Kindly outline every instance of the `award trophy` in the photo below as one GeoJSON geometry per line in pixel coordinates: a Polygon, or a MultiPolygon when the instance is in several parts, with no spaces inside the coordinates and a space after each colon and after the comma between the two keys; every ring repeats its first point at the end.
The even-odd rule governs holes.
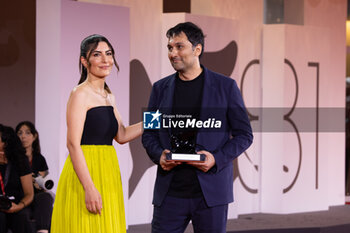
{"type": "Polygon", "coordinates": [[[195,151],[195,145],[194,140],[193,138],[187,139],[180,139],[178,135],[171,135],[171,138],[172,152],[166,154],[166,159],[168,160],[175,161],[188,162],[195,161],[200,162],[204,162],[206,157],[204,154],[196,154],[195,151]]]}

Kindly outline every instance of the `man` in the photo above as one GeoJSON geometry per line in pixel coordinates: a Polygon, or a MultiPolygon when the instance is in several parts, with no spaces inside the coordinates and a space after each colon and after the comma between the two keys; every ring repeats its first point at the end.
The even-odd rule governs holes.
{"type": "MultiPolygon", "coordinates": [[[[200,65],[199,58],[203,52],[204,44],[204,36],[202,30],[190,21],[179,24],[167,31],[168,44],[168,57],[176,73],[162,79],[154,83],[149,102],[149,111],[158,111],[163,114],[163,121],[166,116],[192,116],[191,120],[201,120],[208,123],[209,127],[200,127],[205,124],[195,124],[197,127],[168,127],[157,130],[145,130],[141,140],[151,160],[158,165],[157,176],[155,184],[153,201],[154,209],[152,224],[152,233],[167,233],[184,232],[190,220],[192,220],[194,231],[202,233],[206,232],[217,233],[226,232],[227,213],[228,203],[233,202],[233,165],[232,161],[249,147],[253,138],[250,124],[240,92],[234,80],[230,78],[213,72],[200,65]],[[196,153],[205,155],[205,162],[182,162],[166,159],[166,154],[171,151],[181,153],[196,153]]],[[[176,121],[176,118],[166,120],[176,121]]],[[[187,124],[187,126],[193,126],[194,124],[187,124]]]]}

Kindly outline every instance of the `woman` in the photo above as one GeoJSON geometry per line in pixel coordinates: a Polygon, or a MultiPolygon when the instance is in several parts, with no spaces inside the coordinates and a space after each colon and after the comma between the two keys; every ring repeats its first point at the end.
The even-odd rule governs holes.
{"type": "Polygon", "coordinates": [[[35,221],[35,228],[38,233],[47,233],[50,228],[51,218],[52,212],[53,200],[52,196],[39,186],[35,181],[34,177],[40,176],[45,177],[48,173],[48,167],[45,158],[41,154],[39,135],[33,123],[27,121],[23,121],[17,125],[15,130],[17,135],[20,139],[24,148],[25,148],[27,157],[32,171],[34,187],[34,200],[31,206],[32,214],[35,221]]]}
{"type": "Polygon", "coordinates": [[[121,179],[117,157],[112,142],[113,138],[119,143],[123,144],[141,135],[142,131],[142,124],[140,123],[127,127],[123,125],[121,117],[116,107],[114,96],[105,82],[105,78],[109,75],[114,65],[119,68],[114,56],[114,49],[108,40],[100,35],[92,35],[81,41],[80,54],[80,62],[81,78],[78,86],[73,89],[69,98],[67,106],[67,145],[70,155],[66,161],[59,181],[53,213],[51,231],[53,233],[72,232],[77,233],[81,232],[102,233],[115,233],[126,232],[121,179]]]}
{"type": "Polygon", "coordinates": [[[33,174],[35,177],[39,175],[43,177],[45,177],[48,173],[48,167],[45,159],[41,153],[39,135],[33,123],[28,121],[24,121],[22,122],[21,122],[17,125],[15,130],[17,135],[20,139],[22,143],[22,144],[26,151],[26,155],[30,163],[33,174]]]}
{"type": "Polygon", "coordinates": [[[2,195],[7,197],[11,200],[9,208],[1,207],[4,209],[0,209],[0,233],[6,233],[7,229],[11,229],[13,233],[24,233],[31,232],[30,217],[30,210],[28,207],[32,201],[34,193],[33,190],[31,170],[23,148],[19,139],[12,128],[0,124],[0,191],[2,195]]]}

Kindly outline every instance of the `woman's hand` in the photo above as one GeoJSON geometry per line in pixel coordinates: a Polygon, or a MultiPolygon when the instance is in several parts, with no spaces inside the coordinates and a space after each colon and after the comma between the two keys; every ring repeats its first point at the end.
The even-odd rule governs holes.
{"type": "Polygon", "coordinates": [[[115,98],[113,94],[110,94],[111,98],[110,98],[112,106],[113,106],[114,114],[117,119],[118,123],[118,131],[114,138],[119,144],[123,144],[129,142],[134,139],[138,137],[142,134],[143,130],[143,122],[139,122],[135,124],[125,127],[124,125],[120,114],[116,107],[115,98]]]}
{"type": "Polygon", "coordinates": [[[33,187],[37,190],[44,191],[39,185],[36,180],[37,176],[36,178],[34,173],[32,173],[33,187]]]}
{"type": "Polygon", "coordinates": [[[37,190],[43,191],[41,190],[43,190],[36,181],[35,178],[33,182],[33,187],[37,190]]]}
{"type": "Polygon", "coordinates": [[[92,213],[101,215],[102,205],[102,200],[101,196],[99,192],[95,187],[92,187],[85,190],[85,199],[86,207],[88,210],[88,211],[92,213]]]}
{"type": "Polygon", "coordinates": [[[21,202],[17,204],[13,202],[12,201],[12,205],[10,209],[6,210],[1,210],[2,212],[9,213],[14,213],[18,212],[24,208],[24,204],[21,202]]]}

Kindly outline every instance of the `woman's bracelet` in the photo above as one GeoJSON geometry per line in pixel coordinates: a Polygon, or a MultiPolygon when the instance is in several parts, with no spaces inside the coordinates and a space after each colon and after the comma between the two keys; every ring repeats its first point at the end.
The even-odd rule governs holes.
{"type": "Polygon", "coordinates": [[[25,209],[26,206],[24,202],[25,201],[20,201],[20,203],[23,203],[25,209]]]}

